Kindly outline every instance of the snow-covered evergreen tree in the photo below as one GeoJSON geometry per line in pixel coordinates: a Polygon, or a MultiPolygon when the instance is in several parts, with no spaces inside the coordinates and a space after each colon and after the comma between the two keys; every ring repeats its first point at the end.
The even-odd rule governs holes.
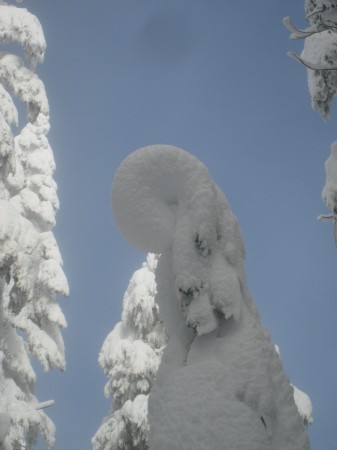
{"type": "MultiPolygon", "coordinates": [[[[312,107],[320,113],[323,118],[327,119],[330,115],[333,101],[337,94],[337,0],[305,0],[305,6],[306,18],[309,22],[310,26],[304,30],[297,29],[292,23],[288,16],[283,21],[286,26],[292,33],[290,39],[305,39],[304,48],[300,57],[293,52],[288,53],[307,67],[308,80],[308,84],[312,102],[312,107]]],[[[331,155],[327,160],[325,164],[326,170],[326,182],[322,194],[323,200],[328,208],[331,210],[331,214],[319,216],[319,219],[332,221],[334,225],[334,236],[337,247],[337,168],[336,143],[332,143],[331,155]]]]}
{"type": "Polygon", "coordinates": [[[159,318],[158,306],[155,302],[156,286],[154,273],[157,263],[157,257],[150,253],[142,268],[136,271],[133,275],[124,296],[123,302],[122,321],[118,323],[104,341],[99,357],[99,364],[109,379],[105,387],[105,395],[113,399],[111,412],[105,419],[92,440],[94,450],[146,450],[148,446],[148,431],[147,406],[148,396],[154,381],[160,361],[162,350],[166,343],[166,334],[162,323],[159,318]]]}
{"type": "Polygon", "coordinates": [[[258,314],[247,289],[243,267],[244,250],[237,222],[223,194],[211,179],[205,166],[187,152],[170,146],[151,146],[132,153],[120,166],[113,182],[113,208],[117,223],[128,241],[141,250],[161,253],[155,273],[157,287],[156,300],[169,337],[149,399],[150,450],[207,449],[240,450],[245,447],[254,450],[308,450],[309,444],[303,422],[305,418],[299,414],[294,401],[294,391],[283,371],[280,359],[266,332],[260,323],[258,314]]]}
{"type": "Polygon", "coordinates": [[[0,43],[4,51],[0,55],[0,419],[3,423],[0,427],[1,450],[31,448],[40,432],[50,449],[54,444],[54,425],[42,409],[42,405],[33,394],[36,376],[30,361],[31,354],[41,363],[45,371],[55,368],[63,370],[65,366],[64,347],[60,329],[67,325],[56,299],[57,294],[69,295],[67,281],[62,269],[62,260],[52,229],[55,224],[55,215],[59,206],[53,174],[55,167],[53,155],[47,137],[49,129],[49,107],[44,85],[35,72],[36,65],[43,61],[46,45],[42,28],[37,18],[25,9],[0,1],[0,43]],[[5,52],[7,44],[14,42],[22,46],[27,64],[16,54],[5,52]],[[26,106],[26,113],[19,116],[17,106],[21,103],[26,106]],[[19,123],[21,131],[16,127],[19,123]]]}
{"type": "Polygon", "coordinates": [[[288,53],[307,67],[308,83],[313,108],[319,112],[323,118],[328,118],[331,112],[332,102],[337,93],[337,33],[336,29],[337,25],[337,4],[336,0],[305,0],[305,6],[306,18],[310,24],[308,28],[301,30],[297,29],[291,22],[289,17],[284,18],[284,23],[292,33],[290,39],[304,39],[304,48],[301,57],[292,52],[288,53]]]}

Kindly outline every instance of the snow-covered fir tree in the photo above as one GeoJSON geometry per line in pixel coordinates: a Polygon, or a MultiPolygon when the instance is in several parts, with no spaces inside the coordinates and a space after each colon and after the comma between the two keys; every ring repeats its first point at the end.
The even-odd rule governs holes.
{"type": "Polygon", "coordinates": [[[104,341],[99,357],[99,363],[108,378],[105,388],[105,395],[112,398],[112,406],[110,414],[105,419],[92,440],[94,450],[146,450],[148,446],[148,418],[147,409],[148,396],[154,381],[160,361],[162,350],[166,343],[166,334],[162,323],[160,319],[158,306],[155,302],[156,286],[154,273],[157,263],[157,257],[150,253],[142,267],[133,274],[123,300],[122,321],[118,323],[104,341]]]}
{"type": "MultiPolygon", "coordinates": [[[[291,32],[290,39],[304,39],[304,48],[300,57],[293,52],[288,53],[307,67],[308,84],[312,102],[312,107],[319,112],[325,120],[330,117],[333,101],[337,94],[337,0],[305,0],[305,6],[306,18],[310,24],[308,28],[301,30],[297,29],[292,23],[288,16],[283,20],[285,25],[291,32]]],[[[334,226],[334,235],[337,246],[337,167],[336,142],[331,145],[331,154],[325,163],[326,173],[326,181],[322,193],[322,197],[327,207],[331,210],[331,214],[326,214],[319,216],[319,219],[333,222],[334,226]]]]}
{"type": "Polygon", "coordinates": [[[45,371],[55,368],[65,370],[64,347],[60,329],[66,326],[65,318],[56,300],[56,294],[68,295],[68,284],[62,268],[62,259],[52,231],[55,224],[55,215],[59,206],[55,182],[53,178],[55,163],[47,136],[49,129],[49,107],[44,85],[35,72],[38,63],[43,61],[46,45],[42,28],[37,18],[23,8],[0,1],[0,43],[3,50],[0,54],[0,430],[1,450],[32,448],[38,434],[42,434],[49,449],[53,446],[55,426],[42,409],[44,405],[34,395],[36,376],[30,360],[32,355],[41,363],[45,371]],[[25,61],[15,54],[6,51],[10,43],[18,43],[24,49],[25,61]],[[26,114],[17,112],[20,102],[26,109],[26,114]]]}
{"type": "Polygon", "coordinates": [[[151,146],[132,153],[119,167],[113,183],[113,209],[117,223],[127,240],[141,250],[161,254],[155,273],[157,288],[156,299],[169,338],[149,398],[149,449],[154,450],[164,449],[169,450],[195,449],[200,450],[240,450],[245,447],[254,450],[308,450],[309,444],[303,421],[311,417],[300,393],[303,408],[306,412],[300,416],[294,400],[294,390],[283,371],[280,359],[260,321],[256,308],[249,295],[243,269],[244,250],[237,222],[223,194],[212,180],[205,166],[187,152],[171,146],[151,146]]]}

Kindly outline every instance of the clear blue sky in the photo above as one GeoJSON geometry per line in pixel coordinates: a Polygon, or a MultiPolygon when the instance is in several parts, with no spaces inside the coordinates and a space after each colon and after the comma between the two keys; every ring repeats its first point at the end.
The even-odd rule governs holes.
{"type": "Polygon", "coordinates": [[[330,151],[330,143],[337,138],[337,114],[326,123],[311,109],[304,68],[286,56],[288,49],[300,51],[302,44],[288,40],[288,32],[281,23],[282,17],[289,14],[299,26],[305,26],[302,0],[269,0],[228,2],[221,0],[53,0],[26,0],[23,5],[36,14],[43,25],[48,45],[45,63],[37,70],[46,85],[51,107],[51,142],[57,164],[56,176],[61,206],[55,231],[62,254],[71,290],[71,299],[59,299],[70,326],[64,334],[68,366],[66,373],[39,374],[37,393],[41,401],[53,398],[57,404],[47,411],[57,425],[57,450],[91,450],[90,440],[111,406],[103,395],[105,377],[97,363],[97,357],[104,338],[120,318],[122,298],[132,272],[139,267],[144,257],[125,242],[114,224],[110,206],[110,188],[113,176],[121,160],[134,149],[153,143],[173,144],[192,152],[207,165],[214,178],[226,194],[240,222],[246,245],[249,286],[265,325],[280,348],[285,368],[293,383],[310,395],[314,405],[315,422],[310,429],[312,450],[332,450],[337,443],[337,360],[336,356],[337,252],[333,241],[331,225],[317,222],[316,217],[326,211],[320,197],[324,179],[324,162],[330,151]]]}

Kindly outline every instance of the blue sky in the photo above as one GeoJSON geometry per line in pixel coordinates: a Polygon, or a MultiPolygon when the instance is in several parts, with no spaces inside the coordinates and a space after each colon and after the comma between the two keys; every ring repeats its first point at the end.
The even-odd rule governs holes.
{"type": "Polygon", "coordinates": [[[46,85],[51,107],[51,126],[50,139],[57,165],[56,177],[61,205],[55,232],[62,253],[71,291],[70,299],[59,299],[69,325],[64,334],[68,367],[65,373],[39,374],[37,393],[41,401],[53,398],[57,404],[47,411],[57,425],[57,450],[90,450],[91,439],[111,405],[103,396],[105,377],[97,363],[98,353],[105,337],[120,318],[123,293],[134,270],[139,267],[145,257],[125,243],[114,223],[110,206],[110,192],[113,175],[122,159],[136,148],[155,143],[173,144],[191,152],[204,162],[227,197],[240,222],[247,250],[246,270],[250,289],[264,324],[281,350],[283,364],[292,382],[310,395],[314,405],[314,423],[310,428],[312,450],[332,450],[337,440],[337,361],[336,357],[337,253],[333,240],[331,225],[318,222],[315,217],[327,211],[320,198],[324,180],[324,162],[329,154],[331,142],[337,139],[337,117],[334,112],[329,122],[325,122],[311,109],[304,68],[286,56],[288,49],[300,51],[302,43],[290,41],[281,21],[288,14],[300,27],[305,27],[303,1],[269,0],[228,2],[217,0],[114,0],[78,1],[26,0],[23,5],[38,16],[44,28],[48,46],[45,62],[37,71],[46,85]]]}

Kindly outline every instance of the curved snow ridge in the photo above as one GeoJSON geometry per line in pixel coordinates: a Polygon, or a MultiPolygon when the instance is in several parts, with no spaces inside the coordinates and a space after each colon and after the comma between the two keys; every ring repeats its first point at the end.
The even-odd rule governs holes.
{"type": "Polygon", "coordinates": [[[35,68],[37,64],[43,62],[44,56],[46,49],[46,43],[42,27],[37,17],[26,10],[28,9],[14,7],[11,5],[0,4],[0,35],[2,43],[7,43],[18,42],[23,48],[27,59],[33,68],[35,68]]]}
{"type": "Polygon", "coordinates": [[[159,253],[172,250],[175,289],[186,321],[199,335],[211,332],[218,326],[217,313],[223,314],[227,319],[231,317],[238,319],[240,315],[242,296],[237,267],[241,265],[245,253],[237,221],[230,209],[224,195],[213,181],[205,165],[191,154],[179,148],[168,145],[152,145],[135,151],[122,162],[114,178],[112,190],[112,206],[117,224],[128,241],[142,251],[159,253]]]}
{"type": "Polygon", "coordinates": [[[214,185],[206,167],[192,155],[179,148],[168,145],[152,145],[135,151],[122,162],[115,176],[113,183],[113,190],[112,205],[116,221],[126,239],[134,246],[145,252],[160,253],[171,247],[175,228],[176,216],[181,212],[188,212],[196,218],[201,219],[200,214],[213,214],[216,198],[214,185]]]}

